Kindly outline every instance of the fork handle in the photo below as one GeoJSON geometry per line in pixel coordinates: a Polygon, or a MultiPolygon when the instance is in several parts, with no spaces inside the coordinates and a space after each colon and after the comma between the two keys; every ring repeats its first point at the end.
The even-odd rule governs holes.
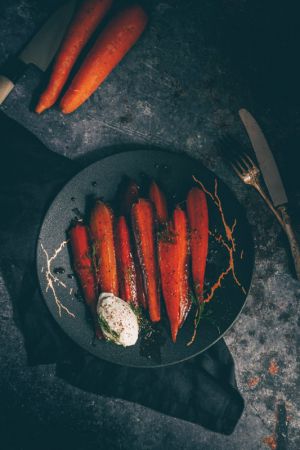
{"type": "Polygon", "coordinates": [[[267,205],[273,213],[283,229],[286,231],[285,224],[283,220],[282,216],[278,211],[273,205],[273,204],[265,193],[263,189],[261,188],[260,184],[254,184],[253,186],[259,193],[267,205]]]}
{"type": "Polygon", "coordinates": [[[286,206],[279,206],[278,209],[280,212],[283,220],[284,226],[285,231],[288,239],[295,268],[297,279],[300,280],[300,249],[298,241],[294,231],[291,224],[291,220],[287,210],[286,206]]]}

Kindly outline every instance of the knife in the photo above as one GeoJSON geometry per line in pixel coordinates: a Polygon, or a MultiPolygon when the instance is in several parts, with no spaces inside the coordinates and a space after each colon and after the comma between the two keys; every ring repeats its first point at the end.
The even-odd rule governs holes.
{"type": "Polygon", "coordinates": [[[10,57],[0,69],[0,106],[14,88],[16,82],[25,72],[28,65],[33,64],[43,71],[46,70],[52,61],[59,47],[74,12],[76,4],[76,0],[69,0],[57,9],[46,22],[25,47],[18,56],[10,57]]]}
{"type": "Polygon", "coordinates": [[[270,196],[274,205],[280,213],[283,220],[283,227],[288,238],[295,267],[297,277],[300,281],[300,248],[296,236],[292,227],[291,220],[287,208],[288,199],[286,193],[277,165],[267,141],[260,127],[250,112],[245,109],[240,109],[239,114],[240,118],[244,125],[250,140],[256,156],[262,175],[270,196]]]}

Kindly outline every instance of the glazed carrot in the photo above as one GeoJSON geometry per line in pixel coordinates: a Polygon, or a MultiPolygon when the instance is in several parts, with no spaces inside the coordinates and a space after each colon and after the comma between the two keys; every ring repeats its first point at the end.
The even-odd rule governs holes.
{"type": "Polygon", "coordinates": [[[74,265],[74,270],[79,280],[86,303],[90,309],[94,321],[97,338],[102,336],[101,330],[98,324],[96,311],[97,301],[97,286],[92,257],[90,250],[90,242],[88,229],[82,222],[78,222],[70,229],[69,234],[74,265]]]}
{"type": "Polygon", "coordinates": [[[180,315],[179,326],[181,327],[185,321],[191,307],[191,300],[189,294],[189,284],[188,280],[189,272],[189,247],[188,224],[186,213],[181,210],[179,206],[177,206],[173,214],[173,220],[175,232],[177,235],[178,257],[179,273],[178,279],[180,284],[180,315]]]}
{"type": "MultiPolygon", "coordinates": [[[[162,239],[158,239],[158,257],[163,296],[171,329],[171,334],[173,342],[175,343],[179,327],[180,315],[179,293],[177,283],[177,273],[175,257],[174,244],[170,241],[162,239]]],[[[170,233],[170,224],[168,230],[170,233]]]]}
{"type": "Polygon", "coordinates": [[[134,203],[137,202],[139,195],[139,187],[135,181],[130,179],[128,179],[124,181],[126,182],[121,183],[120,188],[120,214],[129,217],[131,212],[131,208],[134,203]]]}
{"type": "Polygon", "coordinates": [[[187,210],[190,230],[191,238],[191,248],[192,272],[194,287],[196,296],[199,302],[203,302],[203,293],[205,272],[208,249],[208,238],[209,234],[208,221],[208,213],[206,197],[205,193],[201,189],[194,187],[189,192],[187,198],[187,210]]]}
{"type": "Polygon", "coordinates": [[[116,255],[118,271],[120,291],[120,295],[123,300],[133,303],[136,307],[138,304],[137,290],[136,279],[136,274],[130,238],[130,232],[125,217],[121,216],[118,220],[116,226],[115,238],[116,246],[116,255]]]}
{"type": "Polygon", "coordinates": [[[118,295],[118,280],[114,238],[113,227],[113,212],[106,204],[100,201],[97,201],[95,206],[92,211],[90,221],[90,225],[91,235],[93,242],[96,259],[97,277],[98,284],[101,292],[107,292],[115,294],[113,295],[118,295]]]}
{"type": "Polygon", "coordinates": [[[87,100],[90,96],[97,88],[101,84],[139,38],[145,28],[147,21],[147,16],[143,9],[138,5],[134,5],[128,7],[123,10],[114,18],[111,21],[100,35],[96,42],[90,51],[61,101],[60,106],[61,111],[66,114],[71,113],[87,100]]]}
{"type": "Polygon", "coordinates": [[[57,100],[65,84],[79,54],[113,3],[113,0],[84,0],[82,4],[79,8],[71,22],[55,60],[49,82],[44,92],[43,92],[35,109],[36,113],[41,113],[52,106],[57,100]]]}
{"type": "Polygon", "coordinates": [[[149,192],[149,197],[153,203],[155,208],[156,213],[156,217],[159,224],[162,224],[168,220],[167,202],[164,194],[155,181],[152,181],[149,192]]]}
{"type": "MultiPolygon", "coordinates": [[[[118,197],[119,199],[119,206],[120,214],[125,216],[130,219],[132,205],[138,201],[139,195],[139,187],[137,183],[133,180],[127,178],[120,184],[118,197]]],[[[133,246],[133,254],[136,276],[137,294],[138,298],[138,302],[145,310],[147,307],[147,302],[144,288],[143,283],[143,276],[138,257],[137,252],[136,246],[133,246]]]]}
{"type": "Polygon", "coordinates": [[[134,251],[134,260],[136,275],[137,290],[138,296],[138,301],[141,306],[145,309],[147,309],[147,301],[144,287],[143,282],[143,276],[142,272],[137,253],[138,252],[134,251]]]}
{"type": "Polygon", "coordinates": [[[187,315],[190,305],[188,283],[188,236],[187,219],[184,212],[178,206],[174,211],[172,220],[160,235],[158,242],[158,256],[163,295],[170,324],[172,340],[175,344],[179,328],[182,325],[187,315]]]}
{"type": "Polygon", "coordinates": [[[150,318],[152,322],[158,322],[160,319],[160,301],[157,260],[156,253],[154,231],[154,214],[151,202],[145,199],[140,199],[132,207],[132,224],[139,260],[142,270],[143,278],[150,318]]]}

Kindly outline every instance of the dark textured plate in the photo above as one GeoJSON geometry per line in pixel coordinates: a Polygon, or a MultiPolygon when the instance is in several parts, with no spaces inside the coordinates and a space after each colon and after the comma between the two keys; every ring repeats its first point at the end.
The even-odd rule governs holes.
{"type": "Polygon", "coordinates": [[[229,189],[211,172],[189,157],[164,151],[152,150],[135,150],[109,156],[91,165],[79,173],[65,185],[53,202],[45,217],[40,233],[37,248],[37,267],[41,290],[50,311],[61,328],[78,344],[99,358],[124,365],[140,367],[152,367],[173,364],[192,357],[202,352],[219,339],[232,325],[238,316],[245,302],[251,281],[254,257],[252,235],[243,209],[229,189]],[[187,346],[193,333],[194,309],[189,315],[188,319],[179,333],[177,343],[172,343],[166,318],[158,325],[150,340],[139,339],[138,343],[132,347],[124,348],[105,341],[93,341],[93,328],[84,304],[78,294],[79,290],[71,265],[66,233],[72,219],[80,214],[84,214],[92,198],[100,197],[109,202],[114,199],[118,186],[124,176],[129,176],[143,184],[144,174],[157,180],[165,191],[171,205],[183,201],[189,188],[194,185],[193,174],[213,196],[208,195],[210,231],[209,253],[206,274],[206,296],[220,277],[220,286],[215,291],[213,298],[205,307],[194,344],[187,346]]]}

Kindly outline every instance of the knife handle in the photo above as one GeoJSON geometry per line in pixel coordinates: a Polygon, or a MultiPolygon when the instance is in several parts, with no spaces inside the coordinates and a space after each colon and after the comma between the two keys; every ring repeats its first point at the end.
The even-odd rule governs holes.
{"type": "Polygon", "coordinates": [[[282,216],[278,210],[273,206],[273,204],[261,186],[262,185],[258,182],[255,183],[251,185],[259,192],[259,193],[269,208],[271,210],[281,226],[284,230],[285,232],[285,225],[283,221],[282,216]]]}
{"type": "Polygon", "coordinates": [[[26,69],[27,65],[16,57],[11,57],[0,67],[0,105],[2,104],[13,89],[17,81],[24,73],[26,69]]]}
{"type": "Polygon", "coordinates": [[[0,105],[2,104],[14,87],[15,86],[13,82],[10,79],[3,75],[0,75],[0,105]]]}
{"type": "Polygon", "coordinates": [[[286,206],[279,206],[278,209],[281,213],[284,225],[284,227],[290,246],[292,256],[294,263],[296,275],[298,280],[300,281],[300,249],[298,241],[294,231],[291,224],[291,220],[287,210],[286,206]]]}

